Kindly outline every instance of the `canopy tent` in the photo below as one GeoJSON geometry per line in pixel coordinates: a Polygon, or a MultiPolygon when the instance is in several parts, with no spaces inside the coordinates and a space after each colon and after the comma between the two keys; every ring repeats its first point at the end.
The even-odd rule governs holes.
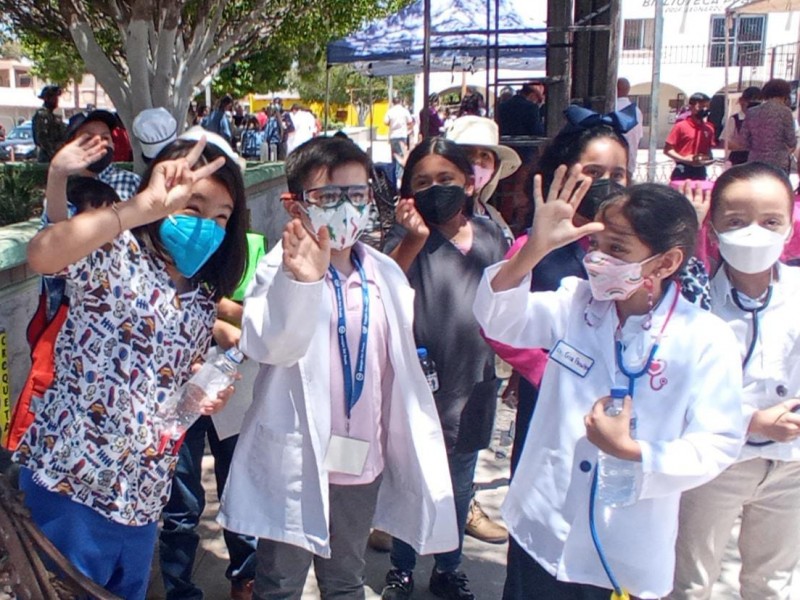
{"type": "MultiPolygon", "coordinates": [[[[493,63],[496,55],[499,68],[523,70],[540,70],[545,68],[545,44],[546,40],[544,11],[540,11],[541,18],[537,19],[517,10],[512,0],[431,0],[430,43],[430,71],[475,70],[487,68],[487,54],[493,63]]],[[[393,75],[419,73],[423,72],[424,16],[423,0],[417,0],[399,12],[384,19],[373,21],[348,37],[329,43],[327,47],[327,64],[348,63],[363,71],[373,75],[393,75]]]]}

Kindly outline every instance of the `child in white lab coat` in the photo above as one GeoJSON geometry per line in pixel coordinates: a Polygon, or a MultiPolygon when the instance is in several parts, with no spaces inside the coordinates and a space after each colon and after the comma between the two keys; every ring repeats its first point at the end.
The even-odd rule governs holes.
{"type": "Polygon", "coordinates": [[[800,318],[796,304],[800,291],[800,269],[777,262],[792,231],[793,191],[784,171],[757,161],[731,168],[716,181],[711,200],[711,234],[717,241],[723,263],[711,282],[711,311],[729,324],[734,331],[743,372],[745,421],[748,425],[748,440],[736,462],[713,480],[682,495],[675,581],[671,599],[709,599],[735,520],[741,515],[739,545],[742,561],[739,579],[742,599],[790,600],[793,574],[800,558],[800,416],[796,412],[800,402],[800,318]]]}
{"type": "Polygon", "coordinates": [[[551,349],[539,398],[524,449],[503,510],[511,535],[530,557],[525,591],[507,587],[503,597],[566,600],[608,599],[610,590],[627,589],[634,598],[660,598],[671,590],[680,492],[710,480],[733,461],[742,443],[740,371],[732,333],[722,321],[692,305],[682,297],[672,278],[692,253],[698,224],[692,204],[680,193],[656,184],[635,185],[610,197],[599,209],[597,221],[576,228],[573,214],[592,181],[581,178],[581,165],[575,165],[567,175],[565,166],[558,169],[545,203],[537,175],[534,220],[529,241],[514,257],[487,269],[475,302],[475,314],[488,337],[514,347],[541,347],[551,349]],[[590,281],[567,278],[557,292],[530,293],[530,272],[547,252],[590,234],[591,250],[584,259],[590,281]],[[627,507],[592,506],[599,450],[637,465],[638,499],[627,507]],[[603,412],[612,386],[626,386],[629,392],[620,415],[613,417],[603,412]],[[629,431],[634,410],[639,421],[635,440],[629,431]]]}

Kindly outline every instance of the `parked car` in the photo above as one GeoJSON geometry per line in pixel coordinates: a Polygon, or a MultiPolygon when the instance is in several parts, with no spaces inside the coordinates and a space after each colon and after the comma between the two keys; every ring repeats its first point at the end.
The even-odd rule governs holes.
{"type": "Polygon", "coordinates": [[[13,148],[15,160],[22,160],[35,159],[37,156],[37,148],[33,140],[32,125],[32,121],[27,121],[15,127],[14,127],[6,137],[5,141],[0,142],[0,160],[11,160],[11,149],[13,148]]]}

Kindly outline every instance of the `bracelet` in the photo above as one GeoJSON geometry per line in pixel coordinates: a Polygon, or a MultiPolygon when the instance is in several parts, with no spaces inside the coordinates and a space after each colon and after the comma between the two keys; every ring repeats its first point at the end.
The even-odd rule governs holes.
{"type": "Polygon", "coordinates": [[[119,231],[118,235],[122,233],[124,230],[122,223],[120,213],[119,215],[118,209],[119,203],[112,203],[110,206],[112,210],[116,216],[119,226],[119,231]]]}

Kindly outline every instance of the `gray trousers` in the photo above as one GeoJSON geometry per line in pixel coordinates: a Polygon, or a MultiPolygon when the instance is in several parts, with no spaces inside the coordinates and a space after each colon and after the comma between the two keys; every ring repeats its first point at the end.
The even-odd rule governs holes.
{"type": "Polygon", "coordinates": [[[266,539],[258,539],[254,593],[253,600],[301,600],[303,589],[312,560],[322,600],[361,600],[365,599],[364,586],[365,554],[381,480],[380,476],[370,484],[348,486],[330,485],[330,535],[331,559],[325,559],[297,546],[266,539]]]}
{"type": "Polygon", "coordinates": [[[800,559],[800,463],[754,458],[731,466],[709,483],[683,493],[681,500],[679,531],[676,546],[676,569],[674,585],[669,600],[706,600],[711,597],[712,587],[720,575],[721,565],[735,520],[741,514],[741,526],[738,543],[741,556],[740,593],[743,600],[790,600],[793,572],[800,559]]]}

